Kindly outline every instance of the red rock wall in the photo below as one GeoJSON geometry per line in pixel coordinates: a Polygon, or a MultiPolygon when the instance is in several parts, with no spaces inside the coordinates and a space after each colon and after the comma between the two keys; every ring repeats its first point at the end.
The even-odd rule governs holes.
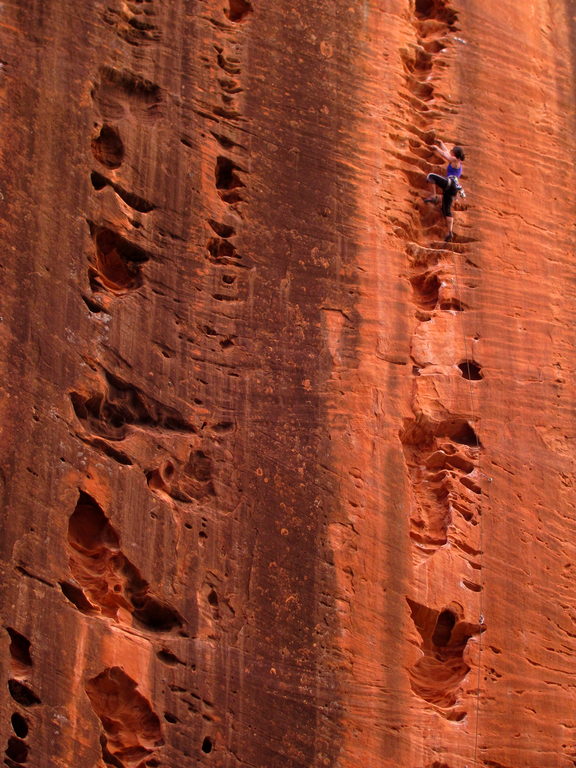
{"type": "Polygon", "coordinates": [[[575,764],[574,418],[572,405],[574,270],[574,18],[568,1],[392,0],[349,3],[159,0],[81,4],[61,1],[2,6],[0,92],[2,111],[2,464],[2,705],[0,728],[5,765],[68,768],[74,766],[304,766],[446,768],[569,768],[575,764]],[[455,242],[446,246],[439,211],[423,202],[426,172],[443,168],[429,149],[436,138],[464,144],[466,200],[456,206],[455,242]]]}

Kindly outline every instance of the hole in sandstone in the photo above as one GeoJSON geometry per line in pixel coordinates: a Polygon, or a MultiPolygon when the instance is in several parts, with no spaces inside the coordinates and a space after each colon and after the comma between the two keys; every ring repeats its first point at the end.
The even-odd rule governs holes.
{"type": "Polygon", "coordinates": [[[238,59],[231,57],[225,57],[222,53],[218,53],[217,60],[218,66],[231,75],[240,74],[241,70],[238,59]]]}
{"type": "Polygon", "coordinates": [[[167,649],[163,649],[158,651],[156,655],[159,660],[164,663],[171,666],[180,665],[185,664],[177,656],[167,649]]]}
{"type": "Polygon", "coordinates": [[[208,754],[212,751],[213,747],[213,743],[211,738],[209,737],[205,737],[202,743],[202,747],[201,748],[204,753],[208,754]]]}
{"type": "Polygon", "coordinates": [[[216,607],[218,606],[218,597],[216,591],[212,588],[207,597],[208,602],[211,606],[216,607]]]}
{"type": "Polygon", "coordinates": [[[468,589],[475,592],[479,592],[482,591],[482,586],[474,582],[468,581],[470,580],[463,579],[462,584],[468,589]]]}
{"type": "Polygon", "coordinates": [[[465,719],[467,714],[466,711],[460,710],[455,710],[449,712],[444,715],[448,721],[456,722],[460,722],[465,719]]]}
{"type": "Polygon", "coordinates": [[[41,703],[41,701],[28,686],[20,681],[11,678],[8,682],[8,686],[11,697],[18,703],[26,707],[36,705],[41,703]]]}
{"type": "Polygon", "coordinates": [[[212,136],[213,136],[224,149],[230,149],[235,146],[239,146],[231,139],[223,135],[215,133],[216,132],[211,131],[212,136]]]}
{"type": "Polygon", "coordinates": [[[232,191],[221,192],[220,195],[222,200],[227,203],[231,205],[238,203],[243,201],[243,198],[237,190],[230,190],[232,191]]]}
{"type": "Polygon", "coordinates": [[[146,473],[147,484],[150,489],[154,491],[162,491],[166,490],[166,485],[163,479],[160,471],[156,469],[146,473]]]}
{"type": "Polygon", "coordinates": [[[456,312],[464,311],[465,306],[460,300],[453,298],[446,300],[442,301],[440,305],[440,309],[446,311],[458,311],[456,312]]]}
{"type": "Polygon", "coordinates": [[[125,453],[114,448],[104,441],[96,438],[91,442],[95,447],[99,449],[107,456],[117,462],[125,466],[132,466],[133,464],[132,460],[125,453]]]}
{"type": "Polygon", "coordinates": [[[22,764],[26,762],[28,755],[29,747],[22,741],[15,737],[9,737],[8,744],[5,753],[10,759],[19,764],[22,764]]]}
{"type": "Polygon", "coordinates": [[[458,469],[468,474],[474,470],[474,464],[458,454],[452,454],[447,460],[448,466],[458,469]]]}
{"type": "Polygon", "coordinates": [[[423,273],[410,279],[412,285],[416,304],[423,309],[434,309],[438,301],[439,291],[441,284],[440,280],[436,274],[423,273]]]}
{"type": "Polygon", "coordinates": [[[410,78],[410,82],[409,86],[412,93],[421,98],[425,100],[428,100],[432,98],[434,92],[434,88],[431,84],[427,83],[422,83],[415,79],[410,78]]]}
{"type": "MultiPolygon", "coordinates": [[[[93,498],[81,490],[76,508],[69,521],[68,540],[71,548],[70,567],[73,575],[105,616],[116,618],[120,608],[134,608],[133,618],[151,630],[162,631],[181,625],[181,621],[176,611],[148,594],[148,584],[120,550],[118,536],[105,514],[93,498]],[[115,588],[120,583],[123,588],[119,594],[115,588]]],[[[72,602],[79,599],[78,594],[68,588],[68,595],[72,602]]]]}
{"type": "Polygon", "coordinates": [[[198,535],[200,539],[207,539],[208,537],[207,533],[203,532],[205,531],[200,531],[198,535]]]}
{"type": "Polygon", "coordinates": [[[425,51],[431,54],[438,53],[442,51],[446,48],[447,42],[445,38],[437,40],[423,41],[422,44],[425,51]]]}
{"type": "Polygon", "coordinates": [[[219,78],[218,81],[223,91],[229,94],[237,94],[243,92],[244,89],[239,85],[237,80],[230,78],[219,78]]]}
{"type": "Polygon", "coordinates": [[[217,157],[215,174],[216,178],[216,188],[220,190],[230,190],[245,186],[236,173],[239,168],[233,161],[226,157],[222,156],[217,157]]]}
{"type": "Polygon", "coordinates": [[[460,483],[477,495],[481,495],[482,491],[479,485],[472,480],[471,478],[467,477],[460,477],[460,483]]]}
{"type": "Polygon", "coordinates": [[[432,638],[432,642],[438,647],[443,647],[447,646],[450,640],[452,631],[456,622],[456,616],[449,610],[443,610],[438,617],[432,638]]]}
{"type": "Polygon", "coordinates": [[[208,242],[207,246],[212,260],[217,263],[223,263],[223,259],[238,259],[239,257],[235,248],[232,244],[225,240],[214,238],[208,242]]]}
{"type": "Polygon", "coordinates": [[[455,442],[464,445],[478,447],[481,445],[476,433],[470,424],[466,421],[456,421],[452,422],[444,423],[444,429],[443,434],[450,438],[455,442]]]}
{"type": "Polygon", "coordinates": [[[231,431],[234,427],[234,423],[229,421],[223,421],[212,426],[213,432],[226,432],[231,431]]]}
{"type": "Polygon", "coordinates": [[[415,54],[415,68],[421,72],[427,72],[431,70],[432,66],[432,56],[423,48],[417,47],[415,54]]]}
{"type": "Polygon", "coordinates": [[[149,427],[163,427],[168,430],[187,431],[195,431],[193,426],[184,420],[178,411],[150,398],[133,385],[105,371],[107,386],[107,395],[97,394],[87,399],[76,393],[71,394],[75,411],[81,421],[88,421],[87,428],[91,431],[113,440],[122,440],[126,434],[126,425],[131,424],[149,427]]]}
{"type": "Polygon", "coordinates": [[[90,229],[94,240],[96,251],[96,260],[98,275],[102,282],[109,290],[121,292],[138,288],[142,283],[139,265],[149,260],[151,256],[146,251],[130,242],[111,230],[104,227],[100,227],[90,224],[90,229]]]}
{"type": "MultiPolygon", "coordinates": [[[[81,297],[85,304],[91,312],[97,314],[103,312],[105,312],[104,308],[95,301],[90,298],[86,296],[82,295],[81,297]]],[[[91,289],[94,290],[94,288],[91,289]]]]}
{"type": "Polygon", "coordinates": [[[94,189],[98,191],[102,189],[110,183],[105,177],[97,172],[93,171],[90,176],[91,182],[94,189]]]}
{"type": "Polygon", "coordinates": [[[97,613],[96,607],[92,605],[86,597],[83,591],[78,587],[67,582],[59,582],[60,587],[65,597],[80,611],[87,614],[93,614],[97,613]]]}
{"type": "Polygon", "coordinates": [[[92,553],[103,545],[107,545],[114,549],[118,549],[119,543],[118,537],[101,508],[91,496],[83,491],[80,491],[76,507],[69,520],[68,535],[68,541],[75,550],[92,553]]]}
{"type": "Polygon", "coordinates": [[[152,24],[136,17],[132,17],[127,22],[135,29],[139,31],[146,32],[156,30],[156,27],[152,24]]]}
{"type": "MultiPolygon", "coordinates": [[[[137,211],[143,213],[148,213],[155,210],[156,206],[154,204],[135,194],[125,190],[117,185],[112,185],[116,193],[128,206],[137,211]]],[[[141,226],[139,223],[137,227],[141,226]]]]}
{"type": "Polygon", "coordinates": [[[99,277],[97,270],[93,267],[89,267],[88,271],[88,275],[89,283],[91,290],[95,293],[99,292],[103,287],[102,283],[100,282],[99,277]]]}
{"type": "Polygon", "coordinates": [[[10,637],[10,642],[9,651],[15,666],[19,668],[26,668],[32,666],[32,660],[30,650],[31,642],[23,635],[10,627],[5,627],[10,637]]]}
{"type": "Polygon", "coordinates": [[[79,393],[72,392],[70,396],[76,414],[81,421],[87,421],[91,431],[103,433],[108,439],[115,439],[120,440],[124,439],[125,434],[123,414],[110,403],[100,393],[87,398],[82,397],[79,393]]]}
{"type": "MultiPolygon", "coordinates": [[[[227,119],[233,120],[239,118],[240,114],[236,109],[216,106],[213,110],[214,114],[227,119]]],[[[222,96],[223,101],[227,102],[231,101],[231,97],[222,96]]]]}
{"type": "Polygon", "coordinates": [[[234,235],[235,231],[234,227],[216,221],[212,219],[209,219],[208,222],[210,226],[216,234],[223,238],[228,238],[234,235]]]}
{"type": "Polygon", "coordinates": [[[415,10],[416,16],[420,19],[434,19],[445,22],[449,26],[453,25],[456,21],[458,17],[456,12],[447,6],[445,0],[416,0],[415,5],[415,10]]]}
{"type": "Polygon", "coordinates": [[[119,168],[122,163],[124,158],[124,146],[117,129],[105,124],[102,128],[98,137],[92,140],[91,145],[94,157],[103,165],[111,169],[119,168]]]}
{"type": "Polygon", "coordinates": [[[457,365],[464,378],[468,380],[473,380],[475,381],[483,379],[483,375],[481,371],[481,367],[475,362],[470,360],[466,360],[457,365]]]}
{"type": "Polygon", "coordinates": [[[179,722],[179,720],[176,716],[169,712],[165,712],[164,715],[165,720],[170,723],[174,724],[179,722]]]}
{"type": "Polygon", "coordinates": [[[415,11],[417,15],[427,18],[431,17],[434,14],[436,5],[436,0],[416,0],[415,5],[415,11]]]}
{"type": "Polygon", "coordinates": [[[26,720],[23,716],[16,712],[11,715],[11,721],[12,727],[16,735],[20,738],[26,738],[30,729],[26,720]]]}
{"type": "Polygon", "coordinates": [[[228,285],[232,285],[236,280],[236,277],[232,275],[223,275],[222,278],[222,282],[228,285]]]}
{"type": "MultiPolygon", "coordinates": [[[[163,632],[167,632],[177,627],[182,626],[182,621],[178,613],[167,605],[150,597],[144,597],[142,606],[135,609],[133,615],[134,619],[151,631],[163,632]]],[[[133,596],[133,603],[135,606],[141,601],[133,596]]]]}
{"type": "Polygon", "coordinates": [[[240,22],[253,10],[251,4],[245,0],[230,0],[227,15],[230,20],[234,22],[240,22]]]}
{"type": "Polygon", "coordinates": [[[101,741],[104,762],[114,765],[125,765],[120,759],[128,758],[131,764],[137,764],[151,754],[155,747],[161,746],[164,742],[158,717],[152,709],[147,699],[137,691],[137,683],[118,667],[112,667],[106,669],[99,675],[87,681],[85,689],[94,710],[102,724],[104,731],[101,741]]]}
{"type": "Polygon", "coordinates": [[[123,100],[127,97],[135,102],[140,102],[146,105],[155,105],[161,101],[161,90],[158,85],[139,76],[127,70],[123,71],[110,67],[105,66],[100,68],[101,81],[92,94],[97,101],[123,100]],[[118,94],[123,91],[123,95],[118,94]]]}

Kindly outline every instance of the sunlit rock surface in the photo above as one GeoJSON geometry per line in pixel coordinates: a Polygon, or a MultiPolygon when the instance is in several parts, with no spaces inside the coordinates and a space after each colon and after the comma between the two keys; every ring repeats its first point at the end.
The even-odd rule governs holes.
{"type": "Polygon", "coordinates": [[[350,2],[263,0],[55,0],[49,3],[4,3],[0,9],[2,369],[0,496],[2,507],[2,747],[8,768],[183,768],[214,765],[220,768],[572,768],[576,763],[576,518],[574,509],[575,91],[576,21],[570,0],[354,0],[350,2]],[[430,149],[436,139],[462,144],[467,154],[463,183],[468,197],[456,204],[454,243],[446,244],[439,208],[425,202],[427,172],[445,169],[430,149]]]}

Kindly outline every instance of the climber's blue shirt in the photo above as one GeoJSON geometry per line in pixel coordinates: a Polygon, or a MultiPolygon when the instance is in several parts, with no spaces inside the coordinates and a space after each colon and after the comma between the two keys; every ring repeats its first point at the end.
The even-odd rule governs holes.
{"type": "Polygon", "coordinates": [[[449,162],[447,170],[447,176],[455,176],[458,178],[461,176],[462,172],[462,167],[458,168],[453,168],[449,162]]]}

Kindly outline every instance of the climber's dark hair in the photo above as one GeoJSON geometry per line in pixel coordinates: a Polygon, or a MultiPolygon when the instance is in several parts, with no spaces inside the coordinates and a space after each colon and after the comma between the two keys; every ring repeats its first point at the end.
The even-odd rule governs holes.
{"type": "Polygon", "coordinates": [[[461,146],[454,146],[452,150],[452,154],[458,159],[461,161],[465,161],[465,155],[461,146]]]}

